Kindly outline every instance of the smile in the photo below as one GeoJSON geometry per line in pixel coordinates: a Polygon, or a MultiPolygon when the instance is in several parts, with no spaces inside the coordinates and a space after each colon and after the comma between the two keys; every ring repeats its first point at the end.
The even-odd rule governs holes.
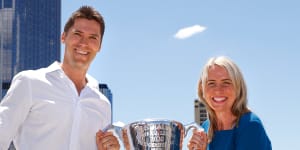
{"type": "Polygon", "coordinates": [[[76,49],[76,53],[83,55],[87,55],[89,53],[87,51],[76,49]]]}
{"type": "Polygon", "coordinates": [[[224,97],[212,97],[212,100],[216,102],[222,102],[226,100],[228,98],[224,97]]]}

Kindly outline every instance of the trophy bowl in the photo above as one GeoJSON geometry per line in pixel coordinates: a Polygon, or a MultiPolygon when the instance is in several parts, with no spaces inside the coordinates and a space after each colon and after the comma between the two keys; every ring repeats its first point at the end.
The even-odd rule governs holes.
{"type": "Polygon", "coordinates": [[[178,150],[182,149],[182,145],[183,141],[187,134],[190,129],[193,128],[202,130],[202,127],[195,123],[193,123],[186,125],[174,120],[160,119],[143,119],[145,120],[138,121],[125,125],[112,125],[114,130],[123,142],[126,150],[178,150]]]}

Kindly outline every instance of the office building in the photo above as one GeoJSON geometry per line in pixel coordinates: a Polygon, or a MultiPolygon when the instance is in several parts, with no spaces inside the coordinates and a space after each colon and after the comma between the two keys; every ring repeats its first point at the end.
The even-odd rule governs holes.
{"type": "Polygon", "coordinates": [[[99,85],[99,89],[101,93],[102,93],[107,97],[111,104],[112,104],[112,97],[113,99],[112,95],[113,96],[111,91],[107,85],[107,84],[100,83],[99,85]]]}
{"type": "Polygon", "coordinates": [[[202,101],[201,101],[197,99],[194,102],[194,110],[195,122],[199,124],[199,125],[203,125],[201,124],[208,118],[207,113],[205,106],[202,101]]]}
{"type": "MultiPolygon", "coordinates": [[[[111,108],[112,112],[111,110],[112,114],[113,112],[112,108],[113,110],[112,104],[113,106],[113,96],[111,91],[107,85],[107,84],[100,83],[99,86],[99,88],[100,92],[101,92],[107,97],[111,104],[111,108]]],[[[112,117],[111,119],[113,119],[112,117]]]]}
{"type": "Polygon", "coordinates": [[[40,0],[0,0],[0,82],[1,86],[0,97],[2,99],[10,85],[12,77],[17,73],[23,70],[35,69],[48,66],[55,60],[60,60],[60,49],[61,19],[61,0],[42,1],[40,0]]]}

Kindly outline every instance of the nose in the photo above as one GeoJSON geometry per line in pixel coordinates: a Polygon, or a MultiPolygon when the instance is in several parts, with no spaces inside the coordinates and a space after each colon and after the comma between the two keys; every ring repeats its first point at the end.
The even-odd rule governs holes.
{"type": "Polygon", "coordinates": [[[223,93],[224,89],[222,85],[216,85],[214,91],[216,92],[214,93],[220,94],[218,93],[223,93]]]}
{"type": "Polygon", "coordinates": [[[81,36],[79,43],[79,44],[83,46],[87,46],[88,44],[88,38],[82,37],[81,36]]]}

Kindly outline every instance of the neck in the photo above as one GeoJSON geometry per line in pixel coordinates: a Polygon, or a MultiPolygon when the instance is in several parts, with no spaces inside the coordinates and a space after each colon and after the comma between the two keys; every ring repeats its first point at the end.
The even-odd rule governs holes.
{"type": "Polygon", "coordinates": [[[236,119],[236,115],[235,117],[231,112],[224,113],[226,112],[218,112],[220,113],[216,113],[217,120],[218,130],[229,130],[233,128],[235,124],[236,119]]]}
{"type": "Polygon", "coordinates": [[[77,90],[77,91],[79,95],[82,89],[83,89],[87,82],[86,77],[86,72],[87,72],[86,70],[78,69],[75,68],[75,69],[71,67],[67,67],[69,66],[67,65],[62,64],[61,66],[64,72],[70,79],[74,84],[77,90]]]}

